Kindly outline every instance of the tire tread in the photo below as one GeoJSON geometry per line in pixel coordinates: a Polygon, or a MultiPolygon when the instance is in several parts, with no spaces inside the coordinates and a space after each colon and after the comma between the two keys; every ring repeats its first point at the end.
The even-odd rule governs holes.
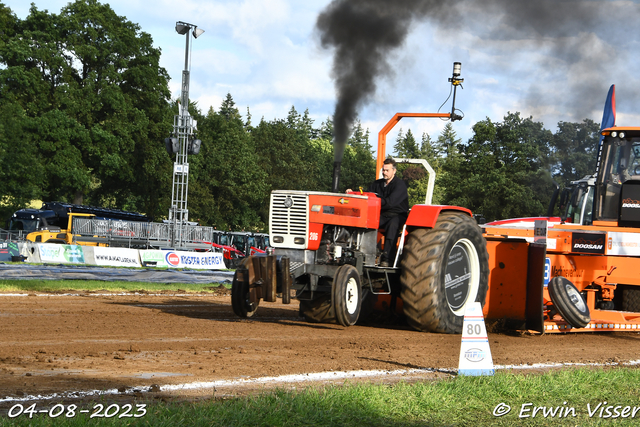
{"type": "Polygon", "coordinates": [[[488,286],[488,255],[484,239],[474,220],[466,214],[451,212],[445,212],[440,215],[434,229],[415,228],[409,235],[403,253],[401,282],[402,286],[401,297],[403,301],[404,312],[408,323],[415,329],[427,332],[450,333],[458,333],[462,330],[463,316],[455,316],[448,305],[445,295],[441,295],[439,263],[445,255],[444,246],[452,232],[463,227],[472,238],[468,237],[474,244],[478,253],[480,265],[480,283],[476,300],[484,304],[488,286]]]}

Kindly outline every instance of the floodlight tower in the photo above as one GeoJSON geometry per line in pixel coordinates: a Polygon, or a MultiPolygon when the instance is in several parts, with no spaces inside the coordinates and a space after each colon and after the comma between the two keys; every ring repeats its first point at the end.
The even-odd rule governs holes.
{"type": "Polygon", "coordinates": [[[196,130],[197,124],[190,115],[188,110],[189,100],[190,60],[190,37],[198,38],[204,31],[195,25],[179,21],[175,27],[178,34],[186,36],[185,65],[182,75],[181,95],[179,105],[179,114],[174,117],[173,135],[165,140],[166,149],[171,154],[176,154],[173,171],[172,200],[169,215],[169,220],[173,227],[172,240],[174,247],[182,247],[182,228],[188,224],[188,211],[187,207],[188,191],[188,175],[189,171],[188,154],[198,154],[200,149],[201,141],[194,138],[194,130],[196,130]]]}

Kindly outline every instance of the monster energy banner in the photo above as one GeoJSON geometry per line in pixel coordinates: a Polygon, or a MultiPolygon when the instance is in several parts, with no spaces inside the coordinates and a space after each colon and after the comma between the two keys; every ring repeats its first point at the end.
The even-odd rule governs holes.
{"type": "Polygon", "coordinates": [[[82,246],[76,245],[50,244],[45,243],[43,244],[37,244],[40,255],[41,262],[62,263],[77,263],[84,264],[84,255],[82,246]]]}

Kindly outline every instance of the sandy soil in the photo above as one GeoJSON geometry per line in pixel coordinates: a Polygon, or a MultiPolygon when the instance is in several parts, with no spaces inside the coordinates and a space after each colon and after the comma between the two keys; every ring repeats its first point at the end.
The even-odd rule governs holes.
{"type": "MultiPolygon", "coordinates": [[[[418,333],[394,318],[364,326],[344,327],[327,324],[308,324],[298,317],[298,307],[295,301],[290,305],[262,303],[256,316],[250,320],[240,320],[232,313],[228,292],[215,295],[124,295],[88,293],[81,295],[0,295],[0,410],[4,411],[19,399],[78,391],[117,389],[130,396],[168,395],[160,390],[167,385],[332,371],[371,370],[410,370],[414,368],[457,369],[460,346],[460,336],[418,333]]],[[[494,364],[509,365],[560,362],[624,362],[640,359],[640,333],[616,333],[549,335],[543,336],[512,332],[488,335],[494,364]]],[[[236,394],[242,391],[239,387],[226,390],[172,391],[172,396],[236,394]]],[[[443,376],[446,372],[407,375],[411,378],[443,376]]]]}

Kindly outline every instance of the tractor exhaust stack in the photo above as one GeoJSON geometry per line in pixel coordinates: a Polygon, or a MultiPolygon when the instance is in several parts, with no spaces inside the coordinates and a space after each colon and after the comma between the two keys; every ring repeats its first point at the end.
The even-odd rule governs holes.
{"type": "Polygon", "coordinates": [[[331,191],[334,193],[338,193],[339,182],[341,166],[341,161],[337,160],[335,162],[334,160],[334,165],[332,177],[332,187],[331,191]]]}

